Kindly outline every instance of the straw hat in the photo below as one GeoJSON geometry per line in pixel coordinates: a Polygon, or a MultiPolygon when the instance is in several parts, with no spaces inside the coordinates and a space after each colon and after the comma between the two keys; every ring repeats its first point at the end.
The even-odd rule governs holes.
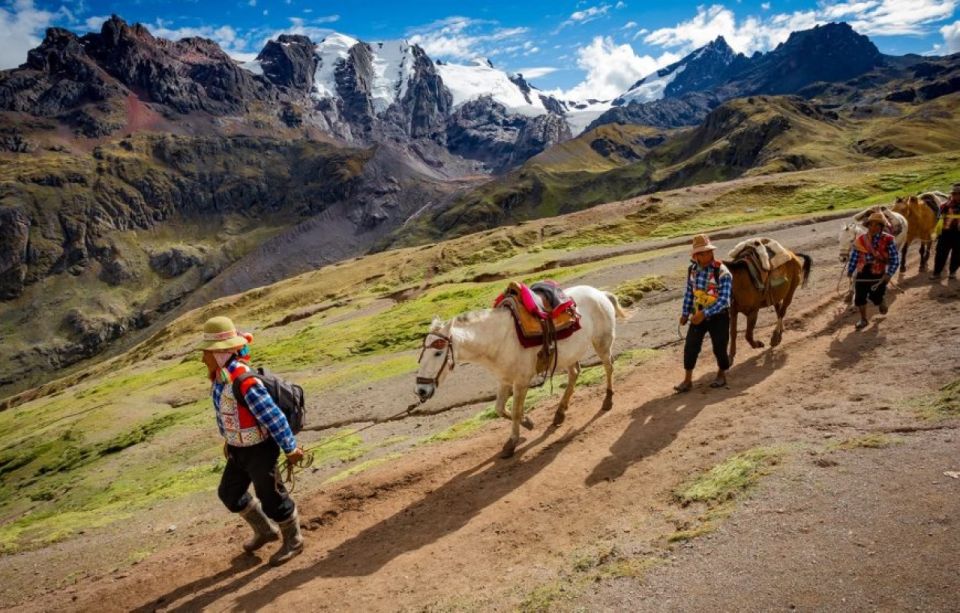
{"type": "Polygon", "coordinates": [[[871,214],[866,221],[866,225],[873,223],[879,223],[884,227],[887,223],[887,219],[883,214],[878,211],[871,214]]]}
{"type": "Polygon", "coordinates": [[[228,317],[222,316],[217,316],[206,321],[203,327],[203,340],[198,348],[207,351],[219,351],[233,349],[241,347],[245,345],[249,342],[248,338],[238,333],[234,324],[228,317]]]}
{"type": "Polygon", "coordinates": [[[692,254],[695,254],[703,252],[714,251],[716,248],[710,241],[709,237],[705,234],[695,235],[693,239],[692,248],[692,254]]]}

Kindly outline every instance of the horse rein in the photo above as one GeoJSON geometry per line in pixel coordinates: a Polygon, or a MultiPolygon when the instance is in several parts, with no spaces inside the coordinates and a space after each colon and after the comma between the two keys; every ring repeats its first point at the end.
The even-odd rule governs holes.
{"type": "Polygon", "coordinates": [[[427,349],[441,350],[445,350],[444,359],[440,367],[435,376],[431,378],[418,376],[416,379],[416,384],[429,384],[439,388],[439,379],[449,362],[451,372],[455,367],[455,358],[452,338],[437,332],[430,332],[424,339],[422,349],[418,360],[418,364],[422,362],[422,359],[427,349]],[[434,341],[428,344],[427,341],[432,336],[437,337],[434,341]]]}

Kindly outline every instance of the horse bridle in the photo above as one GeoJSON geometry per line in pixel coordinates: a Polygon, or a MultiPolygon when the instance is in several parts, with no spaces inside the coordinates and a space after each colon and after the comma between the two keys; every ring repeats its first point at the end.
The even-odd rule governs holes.
{"type": "Polygon", "coordinates": [[[420,363],[427,349],[445,350],[444,359],[440,367],[435,376],[431,378],[418,376],[416,379],[416,384],[430,384],[439,387],[439,379],[449,362],[451,372],[455,367],[455,359],[452,338],[437,332],[430,332],[424,339],[421,352],[418,358],[418,364],[420,363]],[[434,341],[428,344],[427,341],[432,336],[437,337],[434,341]]]}

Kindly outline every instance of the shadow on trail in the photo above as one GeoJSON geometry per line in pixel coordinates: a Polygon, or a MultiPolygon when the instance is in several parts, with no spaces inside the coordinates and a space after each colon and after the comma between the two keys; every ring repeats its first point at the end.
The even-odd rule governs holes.
{"type": "Polygon", "coordinates": [[[175,611],[189,611],[198,610],[212,603],[223,593],[228,593],[246,584],[264,572],[269,566],[261,566],[261,559],[244,553],[236,556],[230,562],[230,566],[216,573],[181,586],[139,607],[132,609],[133,613],[151,613],[159,609],[175,611]],[[220,586],[210,592],[202,592],[237,574],[241,575],[228,584],[220,586]],[[194,597],[170,609],[166,608],[180,599],[190,595],[194,597]],[[254,572],[244,572],[255,568],[254,572]]]}
{"type": "Polygon", "coordinates": [[[584,482],[589,486],[621,477],[631,465],[653,455],[671,444],[688,423],[692,420],[706,407],[743,395],[748,388],[761,382],[786,363],[787,355],[781,348],[768,349],[734,366],[729,373],[729,388],[709,389],[706,382],[713,380],[713,374],[701,378],[691,392],[663,397],[653,398],[632,411],[632,420],[620,437],[610,448],[610,455],[599,462],[584,482]]]}
{"type": "MultiPolygon", "coordinates": [[[[325,556],[314,564],[277,578],[261,588],[239,597],[234,607],[238,610],[256,610],[270,603],[279,596],[317,578],[358,577],[371,575],[402,554],[417,550],[461,529],[485,508],[508,495],[553,462],[564,449],[605,413],[600,410],[581,427],[568,431],[541,449],[535,449],[558,430],[550,426],[535,439],[524,444],[511,460],[501,461],[495,456],[460,473],[438,488],[425,494],[422,498],[330,550],[325,556]],[[521,463],[518,459],[535,450],[536,454],[521,463]]],[[[217,590],[223,595],[230,591],[217,590]]]]}
{"type": "Polygon", "coordinates": [[[884,345],[886,337],[881,331],[882,321],[871,318],[869,326],[860,331],[855,330],[853,326],[849,326],[849,331],[842,338],[838,335],[832,341],[827,351],[827,355],[831,361],[831,368],[841,370],[857,367],[863,358],[884,345]]]}

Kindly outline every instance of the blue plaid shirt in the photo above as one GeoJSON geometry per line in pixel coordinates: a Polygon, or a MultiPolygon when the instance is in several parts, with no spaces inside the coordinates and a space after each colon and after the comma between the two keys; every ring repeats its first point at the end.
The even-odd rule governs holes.
{"type": "MultiPolygon", "coordinates": [[[[688,271],[686,288],[683,300],[682,315],[689,316],[694,313],[694,290],[706,290],[714,275],[714,264],[702,268],[696,265],[695,278],[691,280],[688,271]]],[[[708,318],[721,313],[729,308],[731,303],[732,283],[732,275],[727,270],[721,269],[719,276],[716,302],[704,310],[704,315],[708,318]]]]}
{"type": "MultiPolygon", "coordinates": [[[[860,252],[855,246],[851,249],[851,253],[847,267],[847,276],[852,276],[856,270],[861,257],[865,259],[865,267],[870,267],[875,257],[870,253],[860,252]]],[[[892,240],[888,243],[887,254],[888,259],[886,273],[891,278],[898,269],[900,261],[900,256],[894,241],[892,240]]],[[[876,250],[883,234],[879,231],[872,241],[872,247],[876,250]]]]}
{"type": "MultiPolygon", "coordinates": [[[[257,380],[244,394],[244,399],[250,411],[260,424],[266,427],[272,437],[286,454],[292,452],[297,446],[295,437],[283,412],[276,404],[261,381],[257,380]]],[[[214,382],[212,388],[212,395],[218,427],[221,435],[225,436],[225,430],[219,410],[221,397],[227,384],[218,377],[214,382]]],[[[226,367],[232,377],[241,364],[238,360],[233,360],[226,367]]]]}

